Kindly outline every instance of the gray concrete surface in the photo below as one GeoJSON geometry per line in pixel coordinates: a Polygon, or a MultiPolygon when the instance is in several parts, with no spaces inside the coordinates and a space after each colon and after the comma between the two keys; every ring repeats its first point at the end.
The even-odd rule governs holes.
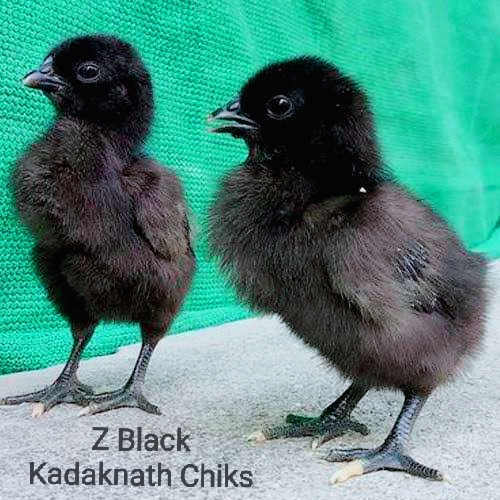
{"type": "MultiPolygon", "coordinates": [[[[289,411],[315,415],[339,394],[345,385],[317,356],[288,334],[285,327],[272,318],[244,321],[164,339],[155,353],[147,380],[147,393],[152,402],[161,404],[163,416],[151,416],[136,410],[124,409],[96,416],[78,418],[79,407],[59,406],[38,420],[32,420],[30,406],[0,407],[1,444],[0,467],[0,499],[154,498],[177,499],[183,498],[322,499],[474,499],[491,500],[500,498],[500,430],[498,422],[500,391],[500,286],[496,286],[483,352],[464,375],[431,398],[417,423],[412,442],[412,455],[423,462],[447,472],[451,483],[434,483],[400,473],[384,472],[369,474],[339,486],[329,486],[328,480],[338,466],[320,460],[321,455],[332,443],[315,452],[309,449],[309,439],[283,440],[254,445],[247,443],[244,437],[265,425],[278,424],[289,411]],[[97,467],[100,460],[105,467],[144,468],[160,462],[172,471],[172,485],[136,487],[107,486],[29,485],[29,462],[47,462],[47,467],[73,467],[76,460],[83,466],[97,467]],[[179,427],[189,435],[190,452],[117,451],[117,428],[138,428],[159,434],[174,431],[179,427]],[[217,464],[229,464],[230,469],[251,470],[253,477],[252,488],[184,486],[179,478],[183,466],[192,463],[217,470],[217,464]],[[109,427],[109,451],[91,451],[98,434],[91,427],[109,427]]],[[[361,403],[354,415],[372,430],[369,436],[350,435],[339,438],[335,444],[347,446],[374,446],[384,439],[401,407],[402,395],[388,392],[372,392],[361,403]]],[[[130,346],[111,356],[92,359],[82,364],[81,379],[99,390],[107,390],[126,380],[138,351],[138,346],[130,346]]],[[[53,367],[40,371],[0,377],[0,396],[39,388],[53,380],[61,367],[53,367]]],[[[497,262],[491,280],[500,285],[500,266],[497,262]]]]}

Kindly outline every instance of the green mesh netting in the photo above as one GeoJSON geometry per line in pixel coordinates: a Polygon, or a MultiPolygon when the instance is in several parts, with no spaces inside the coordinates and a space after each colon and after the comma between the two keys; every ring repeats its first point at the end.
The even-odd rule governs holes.
{"type": "MultiPolygon", "coordinates": [[[[239,305],[206,255],[205,217],[212,193],[225,170],[245,158],[245,147],[228,137],[206,133],[205,115],[233,96],[245,79],[265,62],[306,53],[327,57],[362,82],[372,98],[386,161],[402,181],[413,188],[443,214],[472,247],[500,257],[500,93],[500,5],[497,0],[438,2],[433,0],[377,2],[370,0],[189,0],[103,0],[91,3],[78,0],[0,0],[0,152],[0,216],[1,220],[0,263],[0,373],[33,369],[64,361],[72,343],[65,323],[54,311],[31,268],[29,237],[14,219],[7,181],[17,154],[45,128],[52,115],[51,107],[42,94],[20,86],[22,75],[41,62],[49,47],[67,37],[90,32],[113,33],[135,44],[150,68],[155,86],[157,111],[154,129],[146,147],[151,154],[177,171],[185,184],[189,202],[198,219],[198,273],[188,299],[172,330],[177,332],[245,317],[249,313],[239,305]]],[[[101,325],[85,354],[90,356],[112,352],[117,346],[139,340],[138,328],[122,325],[101,325]]]]}

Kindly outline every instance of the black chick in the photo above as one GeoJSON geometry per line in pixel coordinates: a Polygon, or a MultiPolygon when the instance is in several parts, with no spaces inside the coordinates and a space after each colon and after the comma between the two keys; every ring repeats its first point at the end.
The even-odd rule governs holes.
{"type": "Polygon", "coordinates": [[[367,428],[349,417],[353,409],[370,388],[400,389],[406,397],[400,415],[385,442],[375,449],[332,450],[329,461],[354,461],[335,475],[332,482],[341,482],[352,476],[383,469],[397,470],[432,479],[444,479],[444,475],[413,460],[405,451],[412,426],[431,391],[457,374],[466,359],[478,349],[483,333],[485,309],[485,283],[486,263],[482,256],[469,253],[440,216],[384,173],[367,100],[362,90],[334,66],[317,58],[304,57],[266,67],[245,84],[238,99],[213,113],[211,118],[230,122],[214,131],[225,132],[244,139],[250,151],[244,165],[226,176],[211,212],[211,235],[213,248],[241,297],[258,312],[277,313],[296,335],[319,352],[353,384],[317,418],[287,416],[287,424],[255,434],[256,439],[314,435],[313,448],[350,429],[366,434],[367,428]]]}
{"type": "Polygon", "coordinates": [[[69,322],[74,342],[68,362],[55,382],[50,386],[34,393],[4,398],[0,403],[9,405],[27,402],[38,402],[33,411],[35,417],[58,403],[89,405],[82,413],[95,413],[121,407],[136,407],[151,413],[159,413],[159,409],[147,401],[142,392],[146,369],[155,346],[168,329],[185,296],[194,268],[194,257],[190,243],[185,203],[180,183],[176,176],[145,155],[141,149],[153,117],[153,95],[149,74],[136,51],[127,43],[110,36],[95,35],[70,39],[53,49],[40,67],[24,77],[24,84],[43,91],[56,108],[56,119],[41,139],[33,143],[17,163],[13,176],[14,195],[20,218],[34,236],[34,264],[53,304],[69,322]],[[133,322],[141,325],[142,347],[135,367],[128,381],[121,390],[94,396],[90,389],[78,381],[76,373],[81,355],[99,322],[105,320],[133,322]]]}

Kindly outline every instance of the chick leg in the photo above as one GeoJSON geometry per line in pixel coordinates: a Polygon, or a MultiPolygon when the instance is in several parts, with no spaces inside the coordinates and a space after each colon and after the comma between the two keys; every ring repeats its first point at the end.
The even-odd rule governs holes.
{"type": "Polygon", "coordinates": [[[255,433],[250,436],[249,440],[261,442],[269,439],[314,436],[310,446],[314,449],[322,444],[351,430],[366,435],[370,432],[366,426],[350,418],[350,414],[369,389],[365,386],[355,382],[335,401],[324,410],[319,417],[309,417],[290,415],[286,416],[286,425],[269,428],[255,433]]]}
{"type": "Polygon", "coordinates": [[[120,390],[94,395],[91,399],[89,405],[81,411],[80,415],[90,415],[105,412],[114,409],[128,407],[141,409],[149,413],[158,415],[162,413],[159,408],[148,401],[142,392],[145,376],[150,359],[156,345],[157,341],[143,341],[142,347],[133,371],[130,377],[124,386],[120,390]]]}
{"type": "Polygon", "coordinates": [[[423,396],[407,391],[405,395],[405,399],[403,407],[392,430],[382,445],[374,449],[332,450],[325,459],[329,461],[338,462],[350,461],[348,465],[336,472],[331,479],[331,484],[344,482],[353,477],[367,473],[382,470],[403,471],[412,475],[434,480],[443,480],[447,477],[437,470],[423,465],[417,462],[407,454],[405,449],[413,426],[428,396],[423,396]]]}
{"type": "Polygon", "coordinates": [[[161,414],[160,408],[150,403],[143,394],[143,389],[146,372],[153,352],[157,344],[168,329],[177,310],[176,305],[162,309],[162,313],[154,315],[141,323],[142,343],[140,352],[134,368],[130,377],[124,386],[118,390],[106,393],[95,395],[90,403],[79,415],[90,415],[124,407],[137,408],[152,414],[161,414]]]}
{"type": "Polygon", "coordinates": [[[12,396],[0,399],[0,405],[14,405],[31,402],[37,403],[34,407],[32,413],[33,417],[39,417],[54,406],[63,403],[71,403],[81,405],[87,404],[89,398],[92,394],[91,388],[79,382],[76,374],[81,356],[84,350],[95,330],[96,322],[84,327],[72,326],[73,340],[74,340],[73,347],[67,362],[57,379],[49,386],[43,389],[27,394],[16,396],[12,396]]]}

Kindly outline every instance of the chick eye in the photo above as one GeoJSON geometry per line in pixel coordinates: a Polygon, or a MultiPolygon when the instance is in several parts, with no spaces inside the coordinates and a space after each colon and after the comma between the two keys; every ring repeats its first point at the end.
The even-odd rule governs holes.
{"type": "Polygon", "coordinates": [[[98,78],[100,74],[100,68],[94,63],[90,62],[86,62],[81,64],[77,69],[76,73],[79,80],[85,83],[95,82],[98,78]]]}
{"type": "Polygon", "coordinates": [[[267,109],[268,113],[272,118],[279,119],[284,118],[291,114],[293,107],[293,102],[287,97],[283,95],[278,95],[273,97],[268,101],[267,105],[267,109]]]}

